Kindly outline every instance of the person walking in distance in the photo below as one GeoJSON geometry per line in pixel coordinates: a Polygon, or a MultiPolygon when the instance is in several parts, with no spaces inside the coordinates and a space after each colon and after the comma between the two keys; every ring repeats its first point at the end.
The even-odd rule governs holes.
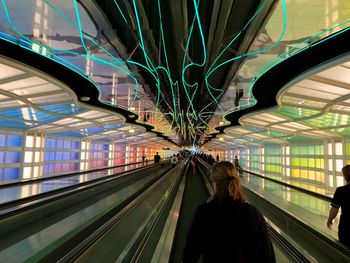
{"type": "Polygon", "coordinates": [[[159,163],[161,159],[160,155],[159,155],[157,151],[156,154],[154,157],[154,163],[159,163]]]}
{"type": "Polygon", "coordinates": [[[203,263],[210,262],[256,262],[275,263],[275,257],[273,247],[267,230],[267,226],[263,216],[256,207],[247,203],[241,189],[238,173],[233,164],[226,161],[213,164],[212,173],[212,178],[214,185],[215,192],[208,202],[198,207],[192,220],[182,258],[182,263],[196,262],[202,254],[203,263]]]}
{"type": "Polygon", "coordinates": [[[171,161],[172,167],[175,167],[178,163],[178,158],[174,153],[172,157],[171,156],[171,161]]]}
{"type": "Polygon", "coordinates": [[[335,192],[331,203],[331,207],[328,218],[327,223],[328,228],[331,228],[334,218],[337,216],[340,206],[342,210],[339,223],[338,229],[338,233],[339,241],[349,247],[350,247],[350,165],[347,165],[342,168],[342,172],[346,183],[346,185],[338,187],[335,192]]]}
{"type": "Polygon", "coordinates": [[[234,165],[236,169],[242,169],[239,163],[238,157],[236,156],[235,155],[234,161],[234,165]]]}

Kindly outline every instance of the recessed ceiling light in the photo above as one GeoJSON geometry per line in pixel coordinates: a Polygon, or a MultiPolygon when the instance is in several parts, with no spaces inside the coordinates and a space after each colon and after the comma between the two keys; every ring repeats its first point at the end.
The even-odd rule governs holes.
{"type": "Polygon", "coordinates": [[[89,101],[90,99],[90,97],[86,96],[81,96],[80,99],[82,101],[89,101]]]}

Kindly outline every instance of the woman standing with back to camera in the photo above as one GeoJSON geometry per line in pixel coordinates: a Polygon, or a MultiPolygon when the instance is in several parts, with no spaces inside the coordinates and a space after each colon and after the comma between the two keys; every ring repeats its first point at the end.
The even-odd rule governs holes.
{"type": "Polygon", "coordinates": [[[215,188],[215,193],[209,202],[203,204],[198,207],[192,220],[183,255],[183,263],[196,262],[202,254],[204,263],[209,262],[275,262],[275,257],[271,241],[267,231],[266,223],[262,215],[257,208],[247,203],[242,193],[238,173],[232,163],[224,161],[214,164],[212,171],[212,177],[215,188]]]}

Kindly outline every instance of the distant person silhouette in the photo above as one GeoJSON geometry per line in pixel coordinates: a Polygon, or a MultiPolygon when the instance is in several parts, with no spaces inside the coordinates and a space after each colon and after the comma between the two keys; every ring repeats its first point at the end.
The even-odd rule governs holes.
{"type": "Polygon", "coordinates": [[[218,163],[220,160],[220,158],[218,154],[217,153],[216,160],[218,163]]]}
{"type": "Polygon", "coordinates": [[[159,155],[157,151],[156,154],[154,157],[154,163],[159,163],[161,159],[160,155],[159,155]]]}
{"type": "Polygon", "coordinates": [[[256,207],[247,203],[241,189],[238,173],[233,164],[229,162],[225,161],[223,162],[215,163],[212,169],[212,177],[215,187],[215,192],[210,201],[198,207],[192,220],[182,258],[182,263],[197,262],[201,254],[204,263],[209,262],[267,262],[265,263],[275,262],[275,257],[273,247],[267,231],[266,223],[262,215],[256,207]]]}
{"type": "Polygon", "coordinates": [[[235,168],[240,169],[242,169],[239,163],[238,157],[236,155],[234,159],[234,164],[235,168]]]}
{"type": "Polygon", "coordinates": [[[333,223],[333,219],[337,216],[340,206],[342,211],[340,218],[338,229],[338,233],[339,241],[345,245],[350,247],[350,165],[347,165],[342,168],[342,172],[345,180],[346,181],[346,185],[338,187],[335,192],[331,203],[331,207],[328,218],[327,225],[330,229],[333,223]]]}
{"type": "Polygon", "coordinates": [[[178,158],[174,153],[172,157],[171,156],[171,161],[172,167],[175,167],[178,163],[179,162],[178,158]]]}

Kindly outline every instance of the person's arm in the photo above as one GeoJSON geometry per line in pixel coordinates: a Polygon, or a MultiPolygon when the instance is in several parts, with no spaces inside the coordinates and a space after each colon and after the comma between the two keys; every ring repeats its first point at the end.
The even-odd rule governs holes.
{"type": "Polygon", "coordinates": [[[338,212],[339,209],[342,203],[343,198],[342,197],[342,193],[341,188],[337,188],[334,194],[331,204],[331,208],[329,214],[329,216],[327,222],[327,227],[330,229],[333,223],[334,218],[337,216],[338,212]]]}
{"type": "Polygon", "coordinates": [[[330,228],[331,228],[331,227],[333,223],[334,218],[337,216],[339,208],[334,207],[332,206],[330,210],[329,215],[327,222],[327,227],[330,228]]]}

